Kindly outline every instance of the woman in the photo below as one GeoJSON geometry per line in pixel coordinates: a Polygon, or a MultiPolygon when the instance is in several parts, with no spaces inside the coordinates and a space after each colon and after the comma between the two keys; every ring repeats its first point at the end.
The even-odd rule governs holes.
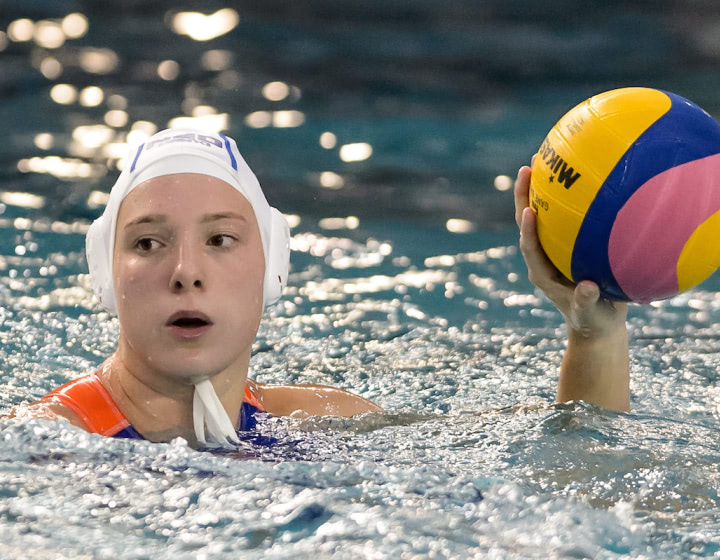
{"type": "Polygon", "coordinates": [[[86,430],[110,436],[165,441],[181,436],[194,445],[217,444],[227,446],[239,441],[236,431],[251,428],[256,411],[283,416],[295,411],[348,416],[381,409],[369,401],[339,389],[321,386],[266,385],[247,379],[251,350],[264,308],[277,300],[287,279],[289,260],[289,231],[283,215],[269,206],[255,177],[239,153],[233,140],[223,135],[176,129],[159,132],[137,149],[113,187],[104,214],[93,223],[87,235],[87,256],[94,289],[102,306],[119,317],[120,329],[117,350],[94,373],[67,384],[13,415],[65,419],[86,430]]]}
{"type": "MultiPolygon", "coordinates": [[[[87,237],[87,255],[93,286],[101,305],[119,317],[121,328],[116,352],[94,373],[62,386],[36,403],[12,412],[15,417],[65,418],[78,427],[109,436],[142,438],[160,442],[183,436],[191,445],[219,444],[227,447],[238,441],[237,431],[250,429],[257,410],[283,416],[295,412],[349,416],[382,409],[347,391],[321,386],[264,385],[248,378],[251,350],[263,309],[279,298],[287,278],[289,258],[289,232],[282,214],[269,206],[256,179],[240,155],[234,141],[224,135],[166,129],[139,147],[114,185],[104,214],[92,224],[87,237]]],[[[549,262],[538,242],[533,211],[528,206],[530,167],[522,167],[515,183],[516,218],[521,231],[520,245],[532,281],[543,290],[564,315],[568,324],[568,348],[561,368],[558,401],[583,400],[612,409],[629,409],[628,351],[625,324],[626,305],[600,299],[598,287],[590,281],[573,286],[549,262]]]]}

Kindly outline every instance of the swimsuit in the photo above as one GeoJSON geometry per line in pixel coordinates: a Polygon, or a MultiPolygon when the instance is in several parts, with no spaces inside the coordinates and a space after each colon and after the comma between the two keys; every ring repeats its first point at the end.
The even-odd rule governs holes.
{"type": "MultiPolygon", "coordinates": [[[[145,439],[130,423],[123,413],[119,409],[109,393],[95,372],[65,384],[43,397],[41,401],[61,404],[72,410],[84,424],[88,431],[109,437],[120,438],[145,439]]],[[[256,412],[266,412],[250,388],[246,385],[238,423],[238,431],[247,431],[255,428],[257,421],[255,417],[256,412]]]]}

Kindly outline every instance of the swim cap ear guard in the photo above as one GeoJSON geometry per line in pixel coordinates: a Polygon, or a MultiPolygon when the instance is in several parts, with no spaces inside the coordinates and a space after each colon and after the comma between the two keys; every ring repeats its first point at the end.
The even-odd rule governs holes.
{"type": "Polygon", "coordinates": [[[289,243],[290,233],[287,221],[280,211],[275,208],[270,208],[271,220],[269,246],[266,252],[266,265],[263,296],[265,307],[277,302],[286,286],[289,272],[289,254],[290,250],[289,243]]]}
{"type": "Polygon", "coordinates": [[[110,260],[112,256],[105,248],[111,243],[108,237],[110,233],[110,226],[106,223],[110,220],[104,213],[92,223],[86,235],[86,256],[93,289],[98,300],[102,307],[113,314],[117,313],[112,282],[112,264],[110,260]]]}
{"type": "MultiPolygon", "coordinates": [[[[184,129],[169,129],[157,133],[132,152],[125,167],[111,190],[105,211],[89,228],[86,238],[86,254],[93,288],[101,305],[114,315],[118,312],[113,280],[113,257],[117,217],[122,201],[135,187],[155,177],[181,173],[198,173],[221,179],[241,193],[252,206],[259,228],[265,259],[265,273],[263,289],[263,306],[268,307],[279,299],[288,280],[290,250],[289,245],[290,234],[287,221],[277,209],[270,207],[255,176],[240,154],[234,140],[224,135],[184,129]]],[[[195,395],[193,405],[194,426],[198,442],[205,445],[207,429],[210,441],[225,446],[238,442],[234,424],[229,418],[209,379],[205,378],[195,382],[195,395]]]]}

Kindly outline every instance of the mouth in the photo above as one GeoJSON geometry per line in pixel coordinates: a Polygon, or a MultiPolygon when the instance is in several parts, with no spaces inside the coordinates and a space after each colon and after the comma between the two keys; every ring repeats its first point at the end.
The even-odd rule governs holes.
{"type": "Polygon", "coordinates": [[[180,311],[170,316],[165,325],[169,327],[176,333],[184,337],[191,336],[199,336],[208,330],[213,324],[209,317],[202,312],[194,311],[180,311]]]}

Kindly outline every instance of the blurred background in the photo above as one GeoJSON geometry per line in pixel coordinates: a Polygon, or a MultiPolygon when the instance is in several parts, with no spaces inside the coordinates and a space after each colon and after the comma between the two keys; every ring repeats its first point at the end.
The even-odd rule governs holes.
{"type": "Polygon", "coordinates": [[[720,114],[720,10],[715,0],[598,1],[460,0],[383,0],[224,1],[184,2],[159,0],[37,0],[22,2],[0,0],[0,114],[4,135],[0,172],[2,203],[17,205],[44,216],[88,220],[98,215],[130,144],[137,144],[157,129],[184,124],[229,132],[275,204],[294,221],[351,228],[369,220],[432,224],[454,231],[498,231],[513,227],[511,183],[518,166],[527,162],[548,130],[565,111],[591,95],[615,87],[642,85],[670,90],[694,101],[714,115],[720,114]]]}

